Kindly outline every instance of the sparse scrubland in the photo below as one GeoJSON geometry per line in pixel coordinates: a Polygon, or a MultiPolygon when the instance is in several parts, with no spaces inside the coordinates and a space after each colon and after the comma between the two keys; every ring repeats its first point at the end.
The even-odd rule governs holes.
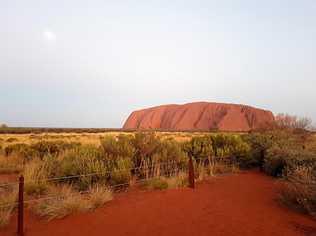
{"type": "MultiPolygon", "coordinates": [[[[144,132],[95,134],[78,134],[66,135],[60,134],[48,135],[32,134],[11,136],[3,135],[0,140],[0,177],[6,175],[17,177],[21,173],[25,178],[26,205],[38,215],[47,219],[60,218],[75,212],[88,211],[101,206],[112,199],[112,192],[139,183],[141,187],[148,189],[158,189],[177,188],[187,186],[188,161],[189,157],[193,159],[196,180],[199,181],[218,174],[235,173],[248,168],[259,168],[269,175],[279,177],[282,184],[280,195],[280,201],[291,207],[302,210],[312,215],[316,215],[316,139],[315,135],[305,130],[283,122],[270,129],[256,132],[244,133],[176,133],[144,132]],[[81,140],[89,140],[89,136],[93,137],[93,142],[81,140]]],[[[14,208],[11,203],[15,202],[17,190],[0,185],[0,203],[2,207],[0,213],[0,226],[6,225],[14,208]]]]}

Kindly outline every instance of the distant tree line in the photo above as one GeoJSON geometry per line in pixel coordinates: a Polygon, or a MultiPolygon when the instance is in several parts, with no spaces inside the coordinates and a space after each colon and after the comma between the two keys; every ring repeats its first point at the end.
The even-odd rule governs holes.
{"type": "Polygon", "coordinates": [[[275,121],[277,126],[282,129],[284,128],[297,129],[307,130],[312,129],[312,121],[310,118],[304,117],[299,117],[281,113],[282,114],[278,114],[275,118],[275,121]]]}

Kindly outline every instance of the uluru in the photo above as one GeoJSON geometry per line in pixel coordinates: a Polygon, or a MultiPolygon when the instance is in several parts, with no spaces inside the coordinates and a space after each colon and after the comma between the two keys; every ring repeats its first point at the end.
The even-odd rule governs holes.
{"type": "Polygon", "coordinates": [[[209,102],[195,102],[181,105],[175,104],[164,105],[138,110],[131,113],[123,126],[123,129],[150,130],[151,129],[159,130],[178,131],[190,130],[191,131],[208,131],[212,130],[227,131],[248,131],[262,128],[274,121],[274,116],[272,112],[267,110],[257,108],[246,105],[209,102]]]}

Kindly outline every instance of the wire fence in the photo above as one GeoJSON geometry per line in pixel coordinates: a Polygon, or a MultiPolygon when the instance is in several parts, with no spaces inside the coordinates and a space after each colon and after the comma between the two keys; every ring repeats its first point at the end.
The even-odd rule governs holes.
{"type": "MultiPolygon", "coordinates": [[[[173,161],[168,161],[166,162],[155,162],[150,165],[144,163],[138,167],[117,169],[83,174],[71,175],[47,178],[38,180],[31,180],[23,181],[23,185],[34,183],[45,183],[58,185],[59,184],[72,184],[85,178],[98,177],[103,177],[106,181],[95,180],[89,184],[96,184],[100,181],[104,188],[110,189],[112,192],[119,191],[129,186],[144,183],[153,179],[160,178],[168,178],[177,176],[180,173],[188,174],[188,178],[193,178],[193,182],[189,180],[189,184],[194,185],[194,174],[190,176],[190,163],[177,162],[173,161]],[[112,184],[110,182],[112,176],[118,173],[129,173],[130,175],[127,182],[112,184]]],[[[61,194],[45,194],[43,195],[39,195],[23,200],[23,204],[29,204],[52,199],[61,199],[61,194]]],[[[210,162],[222,162],[228,165],[228,162],[223,159],[222,160],[213,158],[211,159],[202,158],[192,159],[192,167],[200,165],[206,166],[210,164],[210,162]]],[[[20,202],[16,200],[9,203],[0,204],[0,210],[3,209],[15,208],[20,202]]],[[[14,181],[12,182],[0,184],[0,190],[3,188],[16,187],[22,182],[18,181],[14,181]]],[[[84,191],[77,191],[81,194],[89,194],[89,189],[84,191]]]]}
{"type": "MultiPolygon", "coordinates": [[[[196,175],[195,177],[194,169],[198,170],[201,167],[209,167],[214,164],[221,162],[225,164],[232,164],[232,160],[225,161],[226,158],[202,158],[192,159],[191,157],[186,161],[171,161],[159,162],[151,161],[150,163],[146,162],[139,163],[139,166],[130,168],[119,168],[115,169],[89,173],[83,173],[72,175],[58,176],[40,179],[31,179],[24,180],[23,176],[20,177],[18,181],[9,182],[0,184],[0,196],[5,190],[17,188],[18,186],[18,191],[12,199],[12,201],[0,202],[0,213],[7,210],[12,211],[17,208],[18,212],[18,220],[17,231],[19,236],[23,235],[24,229],[23,223],[24,207],[27,206],[31,206],[42,201],[61,200],[70,196],[57,193],[49,193],[33,196],[26,195],[27,199],[24,199],[24,186],[32,183],[41,184],[46,183],[50,186],[76,185],[80,183],[80,181],[87,181],[89,188],[95,184],[96,184],[113,192],[124,190],[131,186],[136,186],[147,182],[153,179],[179,177],[181,173],[188,180],[187,182],[189,187],[194,188],[196,175]],[[126,174],[127,178],[117,181],[113,181],[113,178],[118,174],[126,174]]],[[[76,190],[75,194],[83,195],[92,193],[88,187],[87,190],[80,191],[76,190]]]]}
{"type": "MultiPolygon", "coordinates": [[[[49,178],[37,180],[32,180],[24,181],[24,184],[39,183],[52,183],[56,184],[61,183],[65,183],[66,181],[70,181],[70,185],[73,180],[79,180],[83,178],[96,177],[96,176],[103,177],[111,179],[111,176],[118,173],[134,173],[130,177],[129,181],[124,183],[114,184],[105,183],[103,187],[113,190],[113,191],[120,187],[128,186],[137,184],[145,182],[155,178],[170,177],[175,176],[181,172],[187,172],[187,167],[183,163],[175,162],[160,162],[149,165],[144,165],[140,167],[128,168],[89,173],[85,174],[72,175],[56,177],[49,178]],[[132,177],[137,178],[132,181],[132,177]],[[164,169],[170,169],[167,171],[164,169]]],[[[45,195],[43,196],[39,196],[36,198],[25,200],[24,199],[24,203],[39,202],[37,201],[52,199],[61,195],[45,195]]],[[[0,184],[0,189],[19,185],[19,181],[12,182],[0,184]]],[[[17,206],[18,201],[7,204],[0,204],[0,208],[5,208],[13,206],[17,206]]],[[[89,191],[79,191],[80,194],[85,194],[89,193],[89,191]]]]}

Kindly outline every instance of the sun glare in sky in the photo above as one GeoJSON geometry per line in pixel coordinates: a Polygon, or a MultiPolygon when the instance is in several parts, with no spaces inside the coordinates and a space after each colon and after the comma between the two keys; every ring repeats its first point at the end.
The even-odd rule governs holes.
{"type": "Polygon", "coordinates": [[[43,36],[46,41],[55,41],[56,39],[56,34],[50,30],[44,30],[43,32],[43,36]]]}

